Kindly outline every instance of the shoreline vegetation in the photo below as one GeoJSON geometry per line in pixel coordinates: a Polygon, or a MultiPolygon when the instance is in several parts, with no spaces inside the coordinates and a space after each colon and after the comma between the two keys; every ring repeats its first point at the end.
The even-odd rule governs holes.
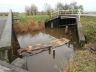
{"type": "Polygon", "coordinates": [[[25,22],[17,22],[15,26],[15,30],[17,34],[19,33],[23,34],[21,33],[27,33],[35,31],[41,31],[45,29],[45,26],[43,21],[37,21],[29,20],[25,22]]]}
{"type": "Polygon", "coordinates": [[[80,48],[76,50],[75,49],[75,54],[73,62],[72,62],[70,66],[69,64],[69,70],[66,72],[96,72],[96,17],[89,17],[85,16],[87,17],[82,16],[81,19],[81,23],[83,28],[84,34],[86,38],[87,43],[81,48],[80,48]],[[95,49],[92,49],[93,48],[95,49]]]}
{"type": "MultiPolygon", "coordinates": [[[[96,17],[87,17],[81,16],[81,23],[83,28],[84,34],[86,38],[87,44],[86,42],[85,46],[76,50],[75,49],[75,54],[74,59],[69,65],[69,67],[67,71],[65,72],[95,72],[96,68],[95,70],[96,66],[96,50],[95,53],[93,53],[94,51],[91,52],[90,48],[94,47],[95,44],[96,46],[96,21],[96,17]]],[[[45,28],[44,22],[48,20],[50,17],[47,15],[39,15],[41,16],[35,15],[37,16],[21,16],[20,19],[21,21],[16,23],[15,28],[16,33],[26,33],[32,31],[32,32],[35,31],[46,29],[45,28]]],[[[95,45],[95,49],[96,47],[95,45]]]]}
{"type": "Polygon", "coordinates": [[[38,15],[34,16],[20,16],[20,21],[17,21],[14,27],[17,34],[20,33],[26,33],[36,31],[41,31],[45,29],[45,20],[46,22],[49,18],[49,16],[47,15],[38,15]]]}

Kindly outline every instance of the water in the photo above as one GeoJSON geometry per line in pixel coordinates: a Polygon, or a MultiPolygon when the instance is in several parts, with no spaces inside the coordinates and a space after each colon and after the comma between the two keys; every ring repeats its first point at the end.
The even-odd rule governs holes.
{"type": "Polygon", "coordinates": [[[76,32],[75,34],[76,30],[72,28],[71,29],[72,30],[71,32],[73,32],[74,33],[70,33],[70,32],[70,28],[69,31],[68,35],[67,33],[66,35],[64,32],[65,29],[47,29],[41,32],[38,32],[30,33],[22,35],[18,35],[18,40],[20,44],[21,48],[25,48],[29,45],[42,44],[40,43],[47,44],[52,40],[56,38],[63,38],[63,37],[71,40],[71,42],[70,46],[67,44],[64,45],[53,49],[51,50],[51,54],[49,54],[49,51],[45,51],[41,53],[31,56],[27,56],[23,58],[26,60],[26,66],[29,72],[64,72],[64,71],[68,65],[70,61],[70,59],[71,61],[74,55],[74,45],[72,44],[76,43],[77,39],[76,38],[76,32]],[[53,55],[53,54],[53,50],[55,50],[55,59],[53,55]]]}

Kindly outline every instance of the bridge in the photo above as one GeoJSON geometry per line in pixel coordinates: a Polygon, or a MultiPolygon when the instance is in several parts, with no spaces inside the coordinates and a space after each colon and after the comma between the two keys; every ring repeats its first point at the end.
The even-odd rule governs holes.
{"type": "Polygon", "coordinates": [[[17,49],[21,48],[20,47],[16,37],[15,32],[13,26],[14,28],[14,23],[13,14],[11,10],[10,11],[8,15],[8,16],[5,17],[3,16],[0,17],[0,58],[1,60],[5,60],[5,61],[9,62],[13,61],[16,57],[18,57],[17,49]]]}
{"type": "Polygon", "coordinates": [[[15,18],[14,20],[13,12],[10,10],[8,14],[8,16],[3,16],[5,15],[1,16],[0,17],[0,72],[30,72],[25,70],[26,69],[22,69],[22,65],[24,65],[21,63],[25,61],[21,61],[23,60],[19,58],[19,60],[18,61],[18,63],[17,61],[15,66],[15,62],[13,64],[12,61],[15,61],[13,60],[18,59],[17,56],[18,57],[17,49],[21,48],[20,47],[18,42],[16,36],[14,29],[15,19],[18,20],[15,18]],[[17,64],[19,66],[16,66],[17,64]]]}
{"type": "Polygon", "coordinates": [[[76,9],[72,10],[59,10],[51,11],[50,14],[51,18],[55,18],[59,16],[66,16],[70,15],[71,16],[75,15],[86,16],[96,16],[96,14],[89,13],[85,12],[82,12],[79,8],[78,10],[76,9]]]}
{"type": "Polygon", "coordinates": [[[82,15],[80,10],[58,10],[56,11],[52,11],[50,15],[51,17],[51,19],[50,20],[46,22],[45,26],[47,27],[56,28],[65,28],[63,27],[67,28],[71,26],[72,26],[76,27],[77,31],[77,35],[79,43],[81,44],[86,41],[85,40],[85,39],[82,28],[82,24],[80,22],[80,16],[82,15]]]}

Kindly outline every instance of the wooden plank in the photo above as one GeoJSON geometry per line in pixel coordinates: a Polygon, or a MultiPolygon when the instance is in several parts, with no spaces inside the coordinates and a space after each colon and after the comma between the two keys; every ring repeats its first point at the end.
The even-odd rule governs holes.
{"type": "Polygon", "coordinates": [[[59,27],[66,26],[73,26],[77,24],[67,24],[65,25],[59,25],[59,27]]]}
{"type": "Polygon", "coordinates": [[[71,40],[69,40],[65,38],[60,38],[62,39],[55,39],[49,42],[49,45],[38,44],[38,45],[33,46],[29,46],[26,48],[22,48],[18,50],[19,55],[24,56],[29,55],[33,55],[41,53],[41,52],[49,50],[49,48],[55,48],[63,45],[69,42],[71,40]]]}

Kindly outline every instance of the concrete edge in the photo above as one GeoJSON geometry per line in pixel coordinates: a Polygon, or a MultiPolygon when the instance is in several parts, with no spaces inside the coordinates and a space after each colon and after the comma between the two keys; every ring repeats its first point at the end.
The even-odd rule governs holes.
{"type": "Polygon", "coordinates": [[[10,64],[6,62],[0,60],[0,65],[10,69],[12,72],[30,72],[28,71],[23,69],[10,64]]]}

